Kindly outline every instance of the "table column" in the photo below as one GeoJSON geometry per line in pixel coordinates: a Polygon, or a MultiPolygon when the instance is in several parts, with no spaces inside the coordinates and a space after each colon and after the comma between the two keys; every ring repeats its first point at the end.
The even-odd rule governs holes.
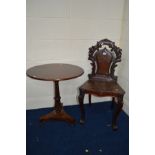
{"type": "Polygon", "coordinates": [[[76,120],[71,116],[64,111],[63,106],[63,105],[60,100],[61,98],[59,88],[59,81],[54,81],[54,89],[55,93],[54,100],[55,101],[54,110],[51,112],[47,114],[40,117],[40,120],[41,122],[44,121],[54,120],[65,121],[72,124],[75,124],[76,120]]]}

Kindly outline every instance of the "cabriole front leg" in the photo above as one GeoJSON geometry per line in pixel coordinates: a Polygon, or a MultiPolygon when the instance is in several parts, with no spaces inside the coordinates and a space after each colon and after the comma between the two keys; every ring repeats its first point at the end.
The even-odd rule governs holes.
{"type": "Polygon", "coordinates": [[[85,120],[85,111],[83,103],[84,98],[85,94],[80,88],[79,90],[79,94],[78,98],[80,106],[80,123],[83,124],[84,124],[85,120]]]}
{"type": "Polygon", "coordinates": [[[117,123],[119,115],[122,110],[123,104],[123,95],[119,96],[117,98],[116,108],[114,110],[112,121],[112,128],[113,130],[117,130],[118,128],[117,123]]]}

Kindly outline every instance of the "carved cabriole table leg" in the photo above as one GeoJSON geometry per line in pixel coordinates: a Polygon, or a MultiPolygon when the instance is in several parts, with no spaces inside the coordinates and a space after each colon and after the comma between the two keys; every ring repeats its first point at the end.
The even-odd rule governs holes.
{"type": "Polygon", "coordinates": [[[51,112],[47,114],[40,117],[40,121],[44,121],[53,120],[65,121],[69,123],[74,124],[76,122],[74,118],[67,114],[63,109],[63,105],[60,100],[61,99],[60,95],[59,86],[59,81],[54,81],[54,85],[55,95],[54,99],[55,101],[54,110],[51,112]]]}
{"type": "Polygon", "coordinates": [[[80,106],[80,116],[81,114],[80,119],[80,123],[83,124],[84,124],[85,120],[85,111],[83,103],[84,98],[85,94],[83,91],[84,90],[79,89],[79,97],[78,98],[80,106]]]}
{"type": "Polygon", "coordinates": [[[123,103],[123,95],[119,96],[117,98],[116,108],[113,115],[112,122],[112,128],[113,130],[117,130],[118,128],[117,123],[118,117],[121,111],[122,111],[123,103]]]}

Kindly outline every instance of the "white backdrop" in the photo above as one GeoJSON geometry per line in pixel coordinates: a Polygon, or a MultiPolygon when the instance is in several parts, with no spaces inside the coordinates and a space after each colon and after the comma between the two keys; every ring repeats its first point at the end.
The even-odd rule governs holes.
{"type": "MultiPolygon", "coordinates": [[[[71,105],[78,104],[76,98],[78,94],[78,87],[87,79],[87,75],[91,69],[90,63],[88,60],[88,48],[96,43],[96,41],[107,38],[115,42],[117,46],[122,46],[125,50],[123,53],[124,57],[129,57],[124,52],[129,53],[127,47],[128,41],[125,41],[123,36],[128,36],[128,32],[124,29],[124,25],[128,27],[127,22],[125,22],[126,10],[127,3],[124,2],[127,0],[57,0],[27,0],[27,68],[40,64],[49,63],[53,63],[57,62],[74,64],[82,67],[85,71],[84,75],[76,79],[61,82],[60,87],[61,99],[64,105],[71,105]]],[[[53,82],[40,81],[31,79],[27,77],[27,109],[32,109],[36,108],[49,107],[53,106],[53,82]]],[[[121,76],[119,81],[120,81],[124,89],[128,91],[128,67],[126,64],[123,69],[118,68],[118,74],[121,76]],[[127,76],[124,75],[127,73],[127,76]]],[[[109,100],[111,98],[99,98],[93,97],[93,101],[96,102],[105,100],[109,100]]],[[[128,58],[124,58],[123,59],[119,66],[125,63],[128,58]]],[[[127,96],[124,103],[128,105],[128,100],[127,96]]],[[[85,103],[87,103],[87,95],[85,98],[85,103]]]]}

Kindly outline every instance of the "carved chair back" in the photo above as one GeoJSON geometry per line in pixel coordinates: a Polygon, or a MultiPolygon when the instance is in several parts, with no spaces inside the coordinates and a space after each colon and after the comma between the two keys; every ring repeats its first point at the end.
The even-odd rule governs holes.
{"type": "Polygon", "coordinates": [[[88,75],[89,79],[93,79],[108,80],[113,80],[117,81],[117,76],[114,75],[115,69],[115,68],[117,65],[116,63],[121,61],[121,57],[122,53],[121,54],[122,49],[121,49],[115,45],[115,43],[107,39],[102,39],[104,40],[98,41],[96,45],[89,48],[89,55],[88,60],[92,61],[91,62],[92,67],[92,71],[91,74],[88,75]]]}

